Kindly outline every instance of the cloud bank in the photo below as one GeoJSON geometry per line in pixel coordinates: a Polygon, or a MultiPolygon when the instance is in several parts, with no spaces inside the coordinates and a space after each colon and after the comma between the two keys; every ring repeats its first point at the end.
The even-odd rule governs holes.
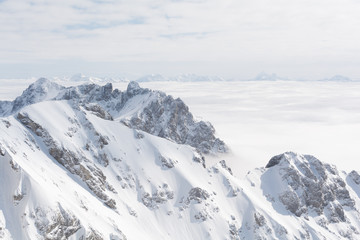
{"type": "Polygon", "coordinates": [[[0,55],[0,66],[12,66],[17,64],[36,63],[43,64],[50,62],[73,65],[74,61],[100,63],[134,63],[129,68],[136,69],[135,65],[144,68],[149,64],[149,71],[169,68],[172,72],[188,70],[213,73],[251,76],[262,70],[288,75],[304,76],[325,74],[330,75],[341,73],[352,77],[358,74],[357,66],[360,62],[359,32],[360,20],[359,16],[360,2],[353,0],[320,0],[316,1],[300,0],[291,1],[279,0],[270,1],[266,0],[245,1],[241,0],[137,0],[125,1],[103,0],[54,1],[36,0],[0,0],[0,55]]]}

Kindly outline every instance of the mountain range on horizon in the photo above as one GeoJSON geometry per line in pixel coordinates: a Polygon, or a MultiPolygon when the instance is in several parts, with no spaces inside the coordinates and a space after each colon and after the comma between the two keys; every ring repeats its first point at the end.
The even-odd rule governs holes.
{"type": "Polygon", "coordinates": [[[261,72],[252,78],[224,78],[219,76],[213,75],[199,75],[190,73],[186,74],[181,74],[173,76],[166,76],[158,73],[156,74],[150,74],[139,77],[131,76],[127,76],[125,73],[118,77],[111,77],[95,76],[87,75],[82,73],[78,73],[71,76],[55,77],[50,77],[49,79],[56,82],[60,83],[67,82],[90,83],[102,84],[108,82],[116,83],[125,82],[135,81],[140,83],[143,82],[222,82],[245,81],[308,81],[331,82],[353,82],[360,81],[360,79],[353,79],[346,76],[337,74],[331,77],[329,77],[313,80],[284,77],[280,76],[275,73],[270,74],[265,72],[261,72]]]}

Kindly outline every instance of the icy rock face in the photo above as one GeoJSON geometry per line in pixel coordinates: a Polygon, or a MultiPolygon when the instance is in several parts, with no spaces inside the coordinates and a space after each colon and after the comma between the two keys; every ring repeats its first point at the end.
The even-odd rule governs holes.
{"type": "Polygon", "coordinates": [[[145,192],[142,195],[142,202],[144,205],[150,209],[154,210],[159,208],[160,205],[165,203],[168,201],[173,199],[174,197],[174,192],[171,190],[170,190],[168,185],[167,184],[163,184],[163,186],[152,193],[152,194],[145,192]]]}
{"type": "Polygon", "coordinates": [[[196,188],[192,188],[189,192],[188,200],[190,201],[193,200],[197,202],[197,203],[201,203],[202,201],[207,199],[210,196],[208,192],[205,190],[198,187],[194,187],[196,188]]]}
{"type": "Polygon", "coordinates": [[[111,200],[105,192],[107,190],[113,190],[112,186],[107,183],[106,177],[102,171],[94,164],[90,164],[88,160],[82,154],[73,152],[59,145],[51,136],[46,129],[45,129],[39,124],[35,122],[27,116],[27,114],[18,113],[17,118],[22,124],[28,128],[35,134],[43,139],[44,144],[48,147],[49,154],[58,162],[62,165],[70,172],[79,176],[86,184],[93,193],[100,199],[105,202],[103,203],[111,208],[116,209],[116,203],[112,198],[111,200]]]}
{"type": "Polygon", "coordinates": [[[360,185],[360,174],[356,171],[352,170],[354,171],[352,171],[349,173],[349,177],[353,180],[355,184],[360,185]]]}
{"type": "Polygon", "coordinates": [[[88,84],[66,88],[50,81],[46,79],[42,78],[29,86],[20,97],[16,98],[14,102],[0,102],[0,116],[3,116],[15,113],[24,107],[31,104],[48,100],[71,100],[75,105],[83,107],[97,116],[109,120],[115,120],[120,121],[132,128],[141,130],[154,135],[174,141],[181,144],[186,144],[196,148],[200,153],[223,153],[227,151],[227,147],[223,141],[215,137],[215,130],[211,123],[203,121],[196,121],[184,102],[180,98],[175,99],[162,92],[141,88],[137,82],[130,82],[126,91],[122,92],[117,89],[114,90],[111,83],[101,86],[94,84],[88,84]]]}
{"type": "Polygon", "coordinates": [[[59,92],[65,88],[65,87],[59,85],[44,78],[42,78],[37,81],[29,86],[22,94],[22,95],[16,98],[12,104],[12,108],[11,112],[15,112],[23,107],[34,103],[43,101],[51,99],[56,96],[59,92]]]}
{"type": "Polygon", "coordinates": [[[35,221],[35,225],[37,229],[41,236],[45,239],[53,240],[60,239],[67,239],[81,228],[80,221],[72,214],[67,212],[59,206],[59,209],[55,210],[51,209],[44,209],[37,207],[34,211],[30,213],[30,217],[35,221]]]}
{"type": "Polygon", "coordinates": [[[278,173],[286,185],[286,190],[279,194],[279,199],[289,211],[299,217],[303,216],[307,217],[312,211],[319,215],[324,215],[329,222],[346,222],[346,217],[343,208],[354,208],[355,201],[351,198],[345,182],[335,167],[328,164],[323,163],[314,157],[309,155],[300,155],[290,152],[273,157],[268,163],[267,168],[274,168],[278,173]]]}
{"type": "Polygon", "coordinates": [[[87,111],[90,111],[95,115],[105,120],[113,120],[112,116],[100,106],[96,104],[85,104],[84,106],[87,111]]]}
{"type": "Polygon", "coordinates": [[[0,101],[0,116],[2,116],[8,114],[10,111],[11,113],[12,106],[12,102],[8,101],[0,101]]]}
{"type": "Polygon", "coordinates": [[[194,121],[194,119],[188,108],[181,99],[173,99],[172,96],[167,96],[160,94],[158,98],[153,101],[140,112],[128,120],[122,120],[125,124],[133,128],[139,129],[152,134],[165,138],[173,140],[178,143],[187,144],[196,148],[203,153],[207,153],[226,152],[226,148],[224,142],[215,137],[215,129],[210,123],[202,121],[198,122],[194,121]]]}

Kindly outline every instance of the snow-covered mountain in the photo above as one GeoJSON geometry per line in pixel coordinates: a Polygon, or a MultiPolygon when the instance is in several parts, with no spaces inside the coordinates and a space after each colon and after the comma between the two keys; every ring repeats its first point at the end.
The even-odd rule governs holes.
{"type": "Polygon", "coordinates": [[[166,81],[181,82],[209,82],[226,81],[222,78],[217,76],[204,76],[193,74],[183,74],[171,77],[166,77],[160,74],[152,74],[141,77],[135,81],[139,82],[162,82],[166,81]]]}
{"type": "Polygon", "coordinates": [[[58,83],[65,83],[67,82],[84,84],[89,83],[102,84],[110,82],[113,83],[125,82],[129,82],[129,80],[125,77],[119,77],[115,78],[109,77],[98,77],[88,76],[82,73],[78,73],[69,77],[65,76],[66,77],[52,77],[51,80],[58,83]]]}
{"type": "Polygon", "coordinates": [[[255,78],[249,80],[252,81],[270,81],[285,80],[289,80],[288,78],[280,77],[276,74],[275,73],[269,74],[265,72],[262,72],[258,74],[255,78]]]}
{"type": "MultiPolygon", "coordinates": [[[[224,159],[211,166],[207,160],[209,154],[219,154],[227,151],[225,144],[214,135],[214,129],[210,123],[195,121],[187,106],[181,101],[158,91],[142,88],[135,82],[130,82],[126,91],[113,90],[111,83],[104,86],[89,84],[66,88],[45,79],[40,79],[23,92],[15,101],[0,102],[0,238],[5,239],[320,239],[360,239],[360,174],[354,171],[348,174],[320,161],[312,156],[289,152],[273,157],[266,166],[248,173],[245,179],[239,179],[233,175],[228,163],[224,159]]],[[[226,159],[225,153],[221,157],[226,159]]]]}
{"type": "Polygon", "coordinates": [[[100,117],[108,116],[113,119],[133,128],[145,131],[154,135],[166,138],[182,144],[187,144],[197,148],[200,152],[209,153],[226,152],[227,148],[223,141],[215,137],[215,128],[208,122],[200,121],[196,121],[188,108],[180,98],[175,99],[171,96],[159,91],[153,91],[149,89],[141,88],[137,82],[130,82],[126,91],[122,92],[117,89],[114,90],[111,83],[101,86],[94,84],[86,84],[74,87],[70,87],[66,88],[44,78],[41,78],[26,89],[21,96],[17,97],[13,102],[0,102],[0,116],[5,116],[16,113],[20,109],[26,106],[39,102],[51,100],[69,100],[80,106],[92,111],[97,112],[100,117]]]}
{"type": "Polygon", "coordinates": [[[332,81],[343,82],[347,82],[354,81],[348,77],[341,75],[335,75],[330,78],[325,78],[318,81],[332,81]]]}

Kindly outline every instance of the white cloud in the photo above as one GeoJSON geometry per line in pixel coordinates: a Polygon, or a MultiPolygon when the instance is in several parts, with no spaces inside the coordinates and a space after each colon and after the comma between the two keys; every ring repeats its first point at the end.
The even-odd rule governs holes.
{"type": "Polygon", "coordinates": [[[190,61],[218,63],[218,73],[226,71],[220,66],[225,64],[232,67],[234,75],[239,74],[237,65],[247,66],[248,72],[261,70],[278,71],[288,74],[300,75],[305,70],[316,74],[316,69],[321,72],[328,66],[328,75],[337,70],[344,70],[343,74],[358,74],[356,66],[360,61],[359,47],[360,33],[358,33],[360,4],[356,1],[348,0],[320,0],[316,1],[300,0],[289,1],[281,0],[256,0],[252,1],[236,0],[190,0],[186,1],[164,0],[98,1],[84,0],[72,1],[68,0],[54,1],[7,0],[0,3],[0,45],[1,63],[10,63],[57,60],[78,59],[96,62],[122,62],[127,61],[156,62],[183,62],[190,61]],[[349,64],[355,67],[349,69],[349,64]]]}

